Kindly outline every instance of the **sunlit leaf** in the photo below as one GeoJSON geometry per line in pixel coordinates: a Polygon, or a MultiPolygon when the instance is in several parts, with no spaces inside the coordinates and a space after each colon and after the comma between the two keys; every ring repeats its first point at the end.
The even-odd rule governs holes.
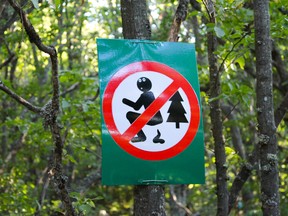
{"type": "Polygon", "coordinates": [[[217,26],[214,27],[215,34],[216,32],[217,37],[221,38],[222,37],[226,34],[225,33],[223,29],[217,26]]]}

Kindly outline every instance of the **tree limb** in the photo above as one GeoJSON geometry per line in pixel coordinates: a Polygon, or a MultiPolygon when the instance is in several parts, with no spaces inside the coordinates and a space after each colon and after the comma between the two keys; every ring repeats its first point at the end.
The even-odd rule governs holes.
{"type": "MultiPolygon", "coordinates": [[[[214,140],[214,146],[216,162],[215,161],[216,167],[217,201],[217,216],[226,216],[228,213],[228,206],[227,171],[226,157],[225,148],[225,144],[223,136],[223,127],[222,114],[219,100],[212,100],[209,102],[210,108],[210,116],[212,127],[212,132],[214,140]]],[[[209,64],[210,84],[210,99],[216,98],[220,95],[221,89],[220,75],[217,64],[217,58],[215,52],[217,48],[217,38],[213,32],[209,31],[207,34],[207,40],[208,60],[209,64]]],[[[207,12],[210,18],[209,22],[215,24],[216,20],[215,11],[212,0],[203,1],[205,4],[207,12]]]]}
{"type": "Polygon", "coordinates": [[[0,65],[0,69],[1,69],[6,66],[12,61],[15,59],[15,55],[13,52],[12,55],[10,55],[8,59],[7,59],[2,63],[0,65]]]}
{"type": "Polygon", "coordinates": [[[60,96],[62,97],[71,92],[72,92],[78,88],[80,84],[80,82],[77,82],[75,83],[68,88],[64,91],[61,92],[60,96]]]}
{"type": "Polygon", "coordinates": [[[288,88],[288,81],[287,83],[288,77],[288,73],[286,69],[285,65],[281,57],[281,54],[279,50],[276,46],[275,42],[273,42],[272,45],[272,53],[273,65],[276,69],[279,75],[280,79],[280,81],[278,85],[279,86],[279,90],[283,92],[287,92],[288,88]]]}
{"type": "Polygon", "coordinates": [[[188,216],[192,216],[192,213],[190,209],[185,206],[186,202],[186,193],[187,187],[186,189],[185,185],[179,185],[173,186],[175,185],[170,185],[169,189],[170,195],[170,199],[169,199],[171,203],[170,206],[171,208],[171,214],[176,215],[176,214],[188,216]],[[183,200],[183,196],[181,201],[179,200],[176,194],[175,189],[179,191],[180,190],[181,192],[179,193],[183,193],[185,194],[185,198],[183,200]],[[175,207],[179,210],[176,211],[172,211],[175,207]]]}
{"type": "Polygon", "coordinates": [[[168,41],[175,42],[177,42],[179,37],[178,36],[180,29],[181,23],[186,19],[188,7],[189,0],[179,0],[179,4],[176,11],[173,22],[172,26],[171,26],[168,38],[168,41]]]}
{"type": "Polygon", "coordinates": [[[288,111],[288,90],[285,96],[280,104],[276,110],[274,116],[275,122],[275,126],[278,127],[278,126],[284,117],[285,115],[288,111]]]}
{"type": "Polygon", "coordinates": [[[0,79],[0,89],[6,93],[15,100],[19,103],[24,106],[29,110],[36,113],[40,114],[41,110],[41,108],[33,105],[29,102],[23,98],[21,97],[11,90],[6,86],[4,84],[0,79]]]}
{"type": "Polygon", "coordinates": [[[56,49],[52,46],[47,46],[43,44],[40,37],[29,20],[24,10],[20,7],[18,3],[13,0],[7,0],[10,4],[19,15],[21,19],[22,23],[31,43],[33,43],[37,46],[39,50],[46,53],[50,56],[52,67],[52,85],[53,91],[52,100],[42,108],[40,114],[44,118],[45,124],[49,126],[52,134],[53,141],[55,146],[54,151],[54,157],[53,166],[48,173],[50,177],[53,181],[57,192],[64,206],[67,215],[72,216],[77,215],[74,209],[66,186],[66,182],[67,178],[63,175],[62,166],[63,142],[61,137],[60,128],[57,122],[57,116],[59,112],[59,89],[58,66],[58,59],[56,49]]]}
{"type": "Polygon", "coordinates": [[[87,189],[91,187],[91,186],[95,184],[99,184],[101,181],[101,174],[100,170],[95,170],[97,171],[94,171],[89,174],[82,180],[81,181],[79,185],[78,183],[78,188],[76,190],[80,192],[78,193],[85,193],[87,189]]]}

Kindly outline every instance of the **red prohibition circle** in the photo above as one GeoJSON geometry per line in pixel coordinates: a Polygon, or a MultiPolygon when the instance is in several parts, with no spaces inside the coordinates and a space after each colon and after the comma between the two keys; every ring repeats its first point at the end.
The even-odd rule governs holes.
{"type": "Polygon", "coordinates": [[[182,75],[172,68],[164,64],[156,62],[148,61],[142,61],[129,64],[118,71],[111,79],[108,83],[104,92],[103,98],[103,102],[102,107],[104,120],[106,124],[108,130],[110,134],[116,143],[124,150],[128,153],[138,158],[146,160],[163,160],[168,159],[175,156],[185,150],[190,144],[194,138],[197,132],[200,121],[200,108],[199,104],[198,99],[194,90],[189,83],[182,75]],[[153,152],[140,149],[130,144],[130,138],[128,138],[119,132],[115,123],[112,111],[112,104],[113,96],[120,83],[125,80],[129,76],[138,72],[142,72],[147,71],[157,72],[165,75],[173,80],[178,84],[179,88],[182,88],[186,95],[188,99],[190,107],[190,111],[191,115],[190,117],[188,129],[182,139],[177,143],[173,146],[167,149],[160,151],[153,152]]]}

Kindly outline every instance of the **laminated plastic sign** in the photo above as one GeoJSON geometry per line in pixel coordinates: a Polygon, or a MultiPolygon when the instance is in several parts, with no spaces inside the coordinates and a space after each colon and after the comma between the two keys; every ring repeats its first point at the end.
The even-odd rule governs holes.
{"type": "Polygon", "coordinates": [[[205,182],[203,124],[202,126],[199,86],[194,44],[133,40],[121,40],[97,39],[99,67],[102,128],[102,183],[106,185],[188,184],[201,184],[205,182]]]}

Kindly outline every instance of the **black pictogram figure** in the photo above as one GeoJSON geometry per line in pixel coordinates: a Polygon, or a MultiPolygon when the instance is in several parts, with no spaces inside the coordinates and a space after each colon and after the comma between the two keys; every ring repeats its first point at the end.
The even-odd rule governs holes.
{"type": "Polygon", "coordinates": [[[180,126],[180,122],[185,123],[189,122],[188,121],[185,115],[186,113],[186,112],[182,104],[183,99],[182,98],[179,92],[178,91],[168,100],[171,101],[171,104],[167,112],[169,113],[169,115],[167,121],[168,122],[175,122],[176,124],[176,128],[179,128],[180,126]]]}
{"type": "MultiPolygon", "coordinates": [[[[145,109],[155,100],[154,94],[149,90],[152,88],[152,84],[150,80],[146,77],[142,77],[138,79],[137,84],[138,89],[143,92],[140,96],[136,102],[134,102],[126,98],[123,98],[122,102],[127,105],[131,107],[135,110],[139,110],[143,105],[145,109]]],[[[147,124],[148,125],[152,126],[160,124],[164,121],[161,114],[159,110],[150,120],[147,124]]],[[[131,124],[142,114],[135,112],[130,111],[126,113],[126,117],[129,121],[131,124]]],[[[131,142],[142,142],[146,140],[146,136],[143,131],[144,130],[140,130],[137,135],[137,136],[131,139],[131,142]]],[[[163,143],[166,142],[162,139],[160,139],[161,134],[159,130],[157,130],[157,135],[153,140],[154,143],[163,143]]]]}
{"type": "Polygon", "coordinates": [[[165,140],[160,138],[161,134],[159,130],[157,128],[157,135],[153,138],[153,142],[155,143],[159,143],[162,144],[166,141],[165,140]]]}

